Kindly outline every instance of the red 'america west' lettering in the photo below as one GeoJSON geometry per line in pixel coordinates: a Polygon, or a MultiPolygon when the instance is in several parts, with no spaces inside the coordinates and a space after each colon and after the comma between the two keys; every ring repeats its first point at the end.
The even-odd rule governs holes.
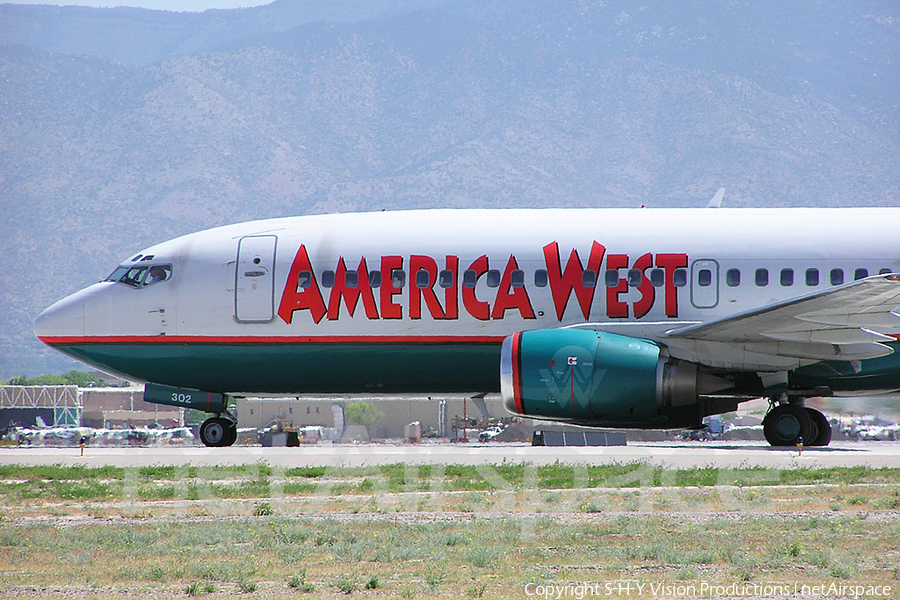
{"type": "MultiPolygon", "coordinates": [[[[307,312],[314,323],[339,320],[343,312],[353,318],[361,302],[367,320],[404,319],[404,308],[409,319],[418,320],[426,313],[434,320],[458,320],[461,310],[477,320],[500,320],[515,312],[523,319],[537,319],[529,291],[537,286],[523,277],[515,254],[496,262],[499,281],[492,282],[485,292],[478,282],[487,277],[493,277],[491,259],[485,254],[475,259],[461,272],[466,274],[466,282],[461,281],[460,257],[448,254],[440,261],[427,255],[413,254],[408,257],[393,255],[382,256],[374,277],[365,256],[360,259],[353,278],[346,275],[349,271],[344,257],[339,257],[333,272],[334,283],[327,290],[327,302],[305,246],[301,244],[293,260],[279,306],[278,315],[287,324],[291,324],[297,312],[307,312]],[[409,289],[404,303],[404,287],[409,289]]],[[[626,254],[608,253],[606,247],[594,240],[584,264],[577,249],[572,248],[563,266],[558,242],[552,242],[542,248],[547,287],[549,287],[557,320],[561,322],[568,310],[578,310],[585,319],[589,318],[598,285],[605,287],[606,316],[611,319],[642,318],[655,306],[659,290],[664,297],[665,315],[670,318],[678,317],[678,288],[675,284],[675,271],[687,267],[688,259],[685,253],[645,253],[633,260],[626,254]],[[622,275],[613,285],[606,281],[595,281],[609,270],[639,272],[641,281],[637,285],[622,275]],[[665,275],[661,288],[654,287],[647,272],[655,267],[665,275]],[[624,298],[633,286],[641,296],[634,301],[624,298]]]]}

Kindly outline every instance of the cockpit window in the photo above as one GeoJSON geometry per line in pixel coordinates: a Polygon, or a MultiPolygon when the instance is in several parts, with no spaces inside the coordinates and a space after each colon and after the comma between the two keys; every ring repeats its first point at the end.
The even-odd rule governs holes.
{"type": "Polygon", "coordinates": [[[152,265],[149,269],[148,273],[143,284],[146,286],[165,281],[171,278],[172,269],[171,265],[152,265]]]}
{"type": "Polygon", "coordinates": [[[122,266],[118,267],[105,281],[119,282],[136,288],[145,287],[157,283],[169,280],[172,275],[172,265],[150,265],[148,266],[134,266],[136,267],[122,266]]]}
{"type": "Polygon", "coordinates": [[[126,266],[119,266],[103,281],[110,282],[117,282],[129,271],[130,267],[126,266]]]}
{"type": "Polygon", "coordinates": [[[128,270],[126,274],[118,281],[134,287],[141,287],[148,268],[146,267],[135,267],[128,270]]]}

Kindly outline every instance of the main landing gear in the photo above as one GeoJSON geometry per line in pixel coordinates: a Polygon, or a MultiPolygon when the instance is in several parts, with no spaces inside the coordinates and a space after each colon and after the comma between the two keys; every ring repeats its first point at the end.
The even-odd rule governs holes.
{"type": "Polygon", "coordinates": [[[219,416],[207,419],[201,426],[199,432],[201,440],[205,446],[212,447],[225,447],[233,445],[237,438],[237,426],[236,422],[226,417],[219,416]]]}
{"type": "Polygon", "coordinates": [[[826,446],[830,443],[832,432],[831,426],[827,419],[821,412],[798,403],[787,403],[776,405],[772,399],[773,406],[762,421],[765,438],[773,446],[795,446],[800,438],[805,446],[826,446]]]}

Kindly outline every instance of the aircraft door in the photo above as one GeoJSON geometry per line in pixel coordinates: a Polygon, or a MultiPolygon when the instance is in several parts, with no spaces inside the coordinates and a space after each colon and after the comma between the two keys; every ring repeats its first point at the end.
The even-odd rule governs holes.
{"type": "Polygon", "coordinates": [[[273,235],[245,236],[239,240],[235,272],[235,320],[241,323],[260,323],[269,322],[274,319],[274,277],[277,237],[273,235]]]}
{"type": "Polygon", "coordinates": [[[719,281],[718,272],[719,270],[717,261],[712,260],[697,260],[692,263],[691,270],[691,299],[692,305],[696,308],[714,308],[718,303],[719,281]]]}

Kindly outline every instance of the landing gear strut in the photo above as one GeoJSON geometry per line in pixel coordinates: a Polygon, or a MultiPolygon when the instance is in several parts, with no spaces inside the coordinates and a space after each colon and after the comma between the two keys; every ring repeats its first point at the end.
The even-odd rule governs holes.
{"type": "Polygon", "coordinates": [[[213,417],[206,420],[201,426],[199,432],[202,443],[209,447],[224,447],[233,445],[237,438],[237,427],[235,422],[227,418],[221,417],[213,417]]]}
{"type": "Polygon", "coordinates": [[[765,417],[762,423],[766,440],[773,446],[794,446],[798,441],[801,437],[805,446],[827,446],[830,442],[832,433],[831,426],[826,417],[820,412],[811,408],[805,407],[798,403],[775,405],[765,417]]]}

